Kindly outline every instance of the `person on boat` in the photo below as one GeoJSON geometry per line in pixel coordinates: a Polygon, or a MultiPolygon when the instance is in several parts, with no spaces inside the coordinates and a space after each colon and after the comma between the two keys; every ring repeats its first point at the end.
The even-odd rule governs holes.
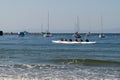
{"type": "Polygon", "coordinates": [[[74,33],[75,38],[81,38],[81,35],[77,32],[74,33]]]}
{"type": "Polygon", "coordinates": [[[89,42],[88,37],[90,36],[90,32],[89,32],[87,33],[86,34],[86,40],[84,41],[89,42]]]}
{"type": "Polygon", "coordinates": [[[78,41],[77,37],[75,40],[76,41],[78,41]]]}
{"type": "Polygon", "coordinates": [[[80,34],[79,34],[77,31],[74,35],[76,39],[75,41],[79,41],[81,42],[84,41],[80,38],[82,38],[80,34]]]}
{"type": "Polygon", "coordinates": [[[62,41],[63,41],[63,38],[59,39],[62,41]]]}
{"type": "Polygon", "coordinates": [[[69,39],[69,41],[72,41],[72,39],[69,39]]]}
{"type": "Polygon", "coordinates": [[[80,39],[81,42],[84,40],[80,39]]]}
{"type": "Polygon", "coordinates": [[[89,40],[87,39],[84,41],[89,42],[89,40]]]}
{"type": "Polygon", "coordinates": [[[86,32],[86,37],[89,37],[90,33],[89,31],[87,34],[86,32]]]}
{"type": "Polygon", "coordinates": [[[64,39],[64,41],[67,41],[67,39],[64,39]]]}

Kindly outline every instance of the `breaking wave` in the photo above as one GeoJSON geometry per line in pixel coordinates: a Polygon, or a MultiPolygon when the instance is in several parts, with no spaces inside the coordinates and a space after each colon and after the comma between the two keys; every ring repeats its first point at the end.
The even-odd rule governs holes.
{"type": "Polygon", "coordinates": [[[114,61],[101,60],[89,59],[56,59],[51,61],[58,62],[66,64],[79,64],[85,66],[120,66],[120,62],[114,61]]]}

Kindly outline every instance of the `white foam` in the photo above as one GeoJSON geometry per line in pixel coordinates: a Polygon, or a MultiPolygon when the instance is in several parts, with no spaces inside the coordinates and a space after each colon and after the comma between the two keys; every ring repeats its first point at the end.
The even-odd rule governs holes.
{"type": "Polygon", "coordinates": [[[22,63],[22,67],[21,69],[21,65],[17,65],[15,68],[14,66],[8,67],[0,67],[0,80],[120,80],[119,73],[118,71],[109,71],[112,69],[98,67],[97,69],[97,67],[91,68],[85,67],[87,68],[83,67],[79,67],[69,66],[70,65],[65,66],[62,68],[59,66],[55,65],[31,65],[25,64],[23,65],[22,63]],[[38,67],[42,67],[41,69],[39,68],[35,68],[36,66],[38,67]],[[23,68],[23,66],[27,66],[27,68],[23,68]]]}
{"type": "Polygon", "coordinates": [[[76,77],[70,78],[61,78],[63,77],[59,78],[55,78],[49,77],[35,78],[10,78],[0,77],[0,80],[120,80],[120,78],[113,78],[115,79],[111,78],[103,78],[105,79],[101,78],[94,78],[96,77],[92,78],[74,78],[76,77]]]}

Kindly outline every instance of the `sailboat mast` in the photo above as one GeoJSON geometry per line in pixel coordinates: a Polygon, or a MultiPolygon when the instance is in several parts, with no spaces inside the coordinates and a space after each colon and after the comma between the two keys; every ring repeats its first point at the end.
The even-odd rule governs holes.
{"type": "Polygon", "coordinates": [[[49,31],[49,11],[48,13],[48,33],[49,31]]]}
{"type": "Polygon", "coordinates": [[[99,34],[99,38],[105,38],[103,31],[103,27],[102,16],[101,17],[101,34],[99,34]]]}
{"type": "Polygon", "coordinates": [[[103,33],[103,27],[102,16],[101,17],[101,33],[103,33]]]}
{"type": "Polygon", "coordinates": [[[77,21],[76,28],[77,26],[77,31],[78,33],[80,29],[79,26],[79,16],[77,16],[77,21]]]}
{"type": "Polygon", "coordinates": [[[41,32],[43,32],[43,24],[41,24],[41,32]]]}

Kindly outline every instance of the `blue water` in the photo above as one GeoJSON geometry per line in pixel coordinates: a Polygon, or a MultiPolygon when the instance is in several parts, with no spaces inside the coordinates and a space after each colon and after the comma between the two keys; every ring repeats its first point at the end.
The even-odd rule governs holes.
{"type": "MultiPolygon", "coordinates": [[[[54,36],[52,37],[43,37],[40,35],[25,35],[25,37],[20,37],[17,35],[8,35],[0,36],[0,80],[99,80],[103,79],[116,80],[120,80],[120,34],[105,34],[106,37],[102,39],[98,38],[98,34],[92,34],[88,37],[90,41],[95,41],[98,43],[94,44],[58,44],[52,43],[52,40],[57,40],[61,38],[72,39],[74,40],[74,36],[71,34],[54,34],[54,36]]],[[[85,34],[82,34],[82,39],[85,40],[85,34]]]]}

